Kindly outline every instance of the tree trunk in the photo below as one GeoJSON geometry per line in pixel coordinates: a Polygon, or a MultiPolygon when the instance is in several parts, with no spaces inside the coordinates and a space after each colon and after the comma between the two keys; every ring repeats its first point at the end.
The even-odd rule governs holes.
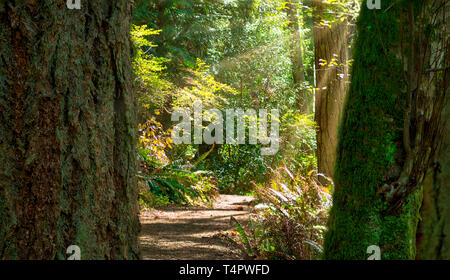
{"type": "Polygon", "coordinates": [[[326,259],[368,259],[367,250],[372,245],[381,247],[381,259],[412,259],[416,257],[416,234],[422,193],[421,188],[425,174],[439,155],[438,151],[443,139],[444,102],[448,95],[448,89],[439,86],[442,76],[442,67],[446,67],[443,58],[446,37],[442,21],[436,20],[447,0],[417,0],[401,2],[382,0],[382,10],[369,10],[364,4],[358,22],[358,28],[350,87],[340,130],[335,176],[334,204],[330,216],[324,249],[326,259]]]}
{"type": "MultiPolygon", "coordinates": [[[[447,34],[446,43],[445,57],[444,62],[447,66],[437,88],[438,91],[445,92],[446,99],[444,102],[444,109],[441,120],[442,128],[442,132],[444,139],[438,155],[426,175],[423,186],[423,201],[420,215],[421,219],[419,226],[417,237],[417,259],[446,260],[450,260],[450,187],[450,103],[449,85],[450,81],[450,68],[448,68],[450,60],[450,40],[447,34]]],[[[450,3],[446,3],[447,7],[440,16],[447,25],[443,31],[446,35],[450,30],[450,3]]]]}
{"type": "Polygon", "coordinates": [[[131,14],[131,1],[90,0],[81,2],[82,10],[71,10],[66,7],[66,1],[29,1],[1,1],[0,6],[0,234],[0,259],[67,259],[66,249],[71,245],[80,246],[82,259],[135,259],[139,256],[137,236],[140,227],[137,213],[137,187],[135,176],[135,108],[132,87],[131,46],[129,38],[129,26],[131,14]]]}
{"type": "MultiPolygon", "coordinates": [[[[450,121],[450,102],[448,101],[443,119],[447,120],[447,124],[444,131],[445,139],[440,156],[429,170],[424,182],[423,189],[423,202],[420,215],[421,219],[419,226],[417,237],[417,259],[428,260],[450,260],[450,183],[450,121]]],[[[450,77],[447,72],[447,84],[450,77]]]]}
{"type": "Polygon", "coordinates": [[[334,169],[336,158],[336,151],[338,139],[338,129],[342,114],[347,91],[348,73],[349,30],[347,21],[343,22],[339,20],[330,27],[320,24],[326,11],[326,5],[319,1],[312,1],[313,5],[315,58],[316,80],[315,120],[318,127],[316,136],[317,138],[317,151],[318,171],[331,179],[334,174],[334,169]]]}
{"type": "Polygon", "coordinates": [[[305,77],[303,61],[303,55],[302,51],[300,30],[298,14],[298,0],[290,0],[286,5],[286,9],[285,9],[289,22],[288,26],[291,34],[290,45],[290,55],[292,66],[292,71],[294,88],[298,91],[298,104],[300,113],[305,114],[311,114],[313,111],[313,96],[308,91],[303,89],[304,85],[302,84],[306,81],[305,77]]]}

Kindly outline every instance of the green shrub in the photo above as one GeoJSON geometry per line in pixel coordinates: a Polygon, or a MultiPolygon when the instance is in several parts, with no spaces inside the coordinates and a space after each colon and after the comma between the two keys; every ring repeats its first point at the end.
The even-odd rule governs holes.
{"type": "Polygon", "coordinates": [[[166,196],[157,196],[152,193],[148,191],[145,190],[139,193],[139,204],[141,208],[141,210],[146,210],[154,208],[159,208],[164,207],[170,205],[170,201],[168,197],[166,196]]]}

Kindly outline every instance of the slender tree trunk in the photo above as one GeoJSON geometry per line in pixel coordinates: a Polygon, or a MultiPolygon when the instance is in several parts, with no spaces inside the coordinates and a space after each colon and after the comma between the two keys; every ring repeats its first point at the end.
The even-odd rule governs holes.
{"type": "Polygon", "coordinates": [[[311,114],[313,111],[313,96],[307,91],[302,89],[303,84],[306,80],[305,77],[303,61],[303,55],[302,51],[300,30],[298,12],[298,0],[290,0],[286,5],[286,11],[289,23],[288,25],[291,34],[290,45],[290,54],[292,66],[292,70],[293,80],[294,86],[298,92],[298,104],[300,113],[305,114],[311,114]]]}
{"type": "Polygon", "coordinates": [[[137,188],[135,180],[135,120],[130,57],[129,25],[131,14],[131,1],[119,0],[81,0],[82,10],[71,10],[66,7],[66,1],[0,1],[0,233],[0,259],[67,259],[66,249],[71,245],[80,246],[82,259],[135,259],[139,256],[137,236],[140,227],[137,212],[137,188]]]}
{"type": "Polygon", "coordinates": [[[442,69],[449,65],[443,60],[448,33],[443,32],[443,23],[437,19],[447,0],[415,0],[402,2],[382,0],[382,10],[369,10],[364,4],[358,22],[358,28],[351,82],[341,127],[336,161],[334,203],[330,216],[324,249],[326,259],[368,259],[367,249],[374,245],[381,248],[381,259],[412,259],[416,257],[416,234],[422,194],[421,188],[425,175],[439,154],[443,138],[444,105],[449,93],[447,88],[439,85],[443,75],[442,69]]]}
{"type": "Polygon", "coordinates": [[[315,120],[318,127],[317,134],[317,149],[318,171],[328,177],[332,178],[334,174],[334,167],[336,159],[336,151],[338,139],[338,129],[342,114],[347,91],[348,73],[349,30],[347,21],[343,22],[339,20],[330,27],[321,24],[327,9],[326,5],[320,1],[313,1],[314,34],[315,56],[316,80],[315,115],[315,120]]]}

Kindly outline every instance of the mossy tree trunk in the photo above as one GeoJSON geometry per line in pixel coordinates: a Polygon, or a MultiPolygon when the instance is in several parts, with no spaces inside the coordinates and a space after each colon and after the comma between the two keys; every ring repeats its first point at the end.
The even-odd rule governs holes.
{"type": "Polygon", "coordinates": [[[333,22],[331,27],[321,24],[328,10],[333,8],[319,1],[313,1],[314,35],[315,57],[316,81],[315,112],[315,120],[318,127],[316,136],[317,140],[317,150],[318,172],[330,178],[333,177],[338,139],[338,129],[342,114],[347,91],[348,73],[349,34],[348,22],[339,20],[333,22]]]}
{"type": "Polygon", "coordinates": [[[416,255],[416,234],[422,194],[422,185],[426,172],[439,155],[438,151],[443,139],[443,110],[448,90],[438,86],[443,76],[445,46],[448,35],[443,30],[443,21],[438,17],[446,7],[445,0],[406,1],[382,1],[382,10],[370,10],[363,4],[358,23],[351,82],[340,131],[335,174],[334,205],[330,215],[323,256],[329,259],[368,259],[367,248],[373,245],[380,247],[382,259],[413,259],[416,255]]]}
{"type": "Polygon", "coordinates": [[[66,1],[0,1],[0,233],[0,259],[67,259],[66,250],[70,245],[80,246],[82,259],[135,259],[139,256],[137,236],[140,227],[137,212],[137,188],[135,180],[135,122],[129,27],[132,6],[128,0],[99,0],[81,1],[82,10],[71,10],[66,7],[66,1]]]}

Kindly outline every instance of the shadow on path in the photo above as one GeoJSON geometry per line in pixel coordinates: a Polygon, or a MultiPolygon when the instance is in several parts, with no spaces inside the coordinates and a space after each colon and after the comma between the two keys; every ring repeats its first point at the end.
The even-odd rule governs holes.
{"type": "Polygon", "coordinates": [[[140,239],[141,250],[143,259],[154,260],[199,260],[203,259],[210,260],[227,260],[240,259],[240,255],[217,236],[220,232],[228,230],[234,226],[230,222],[231,215],[241,222],[247,221],[250,207],[249,205],[253,198],[248,196],[226,195],[220,195],[215,204],[215,208],[211,209],[193,208],[180,207],[150,211],[141,214],[141,221],[142,229],[140,239]]]}

